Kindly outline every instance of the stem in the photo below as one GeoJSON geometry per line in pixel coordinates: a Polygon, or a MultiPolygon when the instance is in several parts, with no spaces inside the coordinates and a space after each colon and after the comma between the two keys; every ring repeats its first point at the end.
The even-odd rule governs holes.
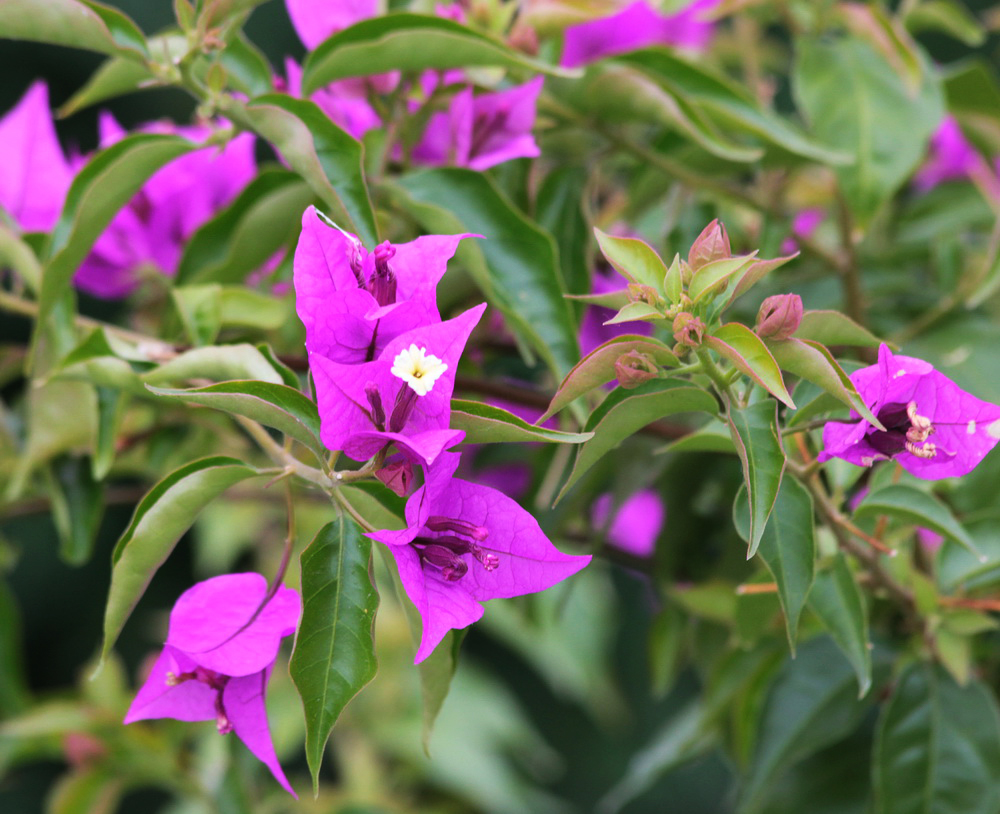
{"type": "Polygon", "coordinates": [[[735,402],[731,389],[730,383],[726,375],[722,373],[712,359],[707,349],[703,347],[699,347],[694,350],[698,358],[701,363],[703,371],[712,381],[721,396],[729,403],[735,402]]]}
{"type": "Polygon", "coordinates": [[[838,186],[836,199],[837,203],[837,219],[843,253],[843,262],[840,266],[842,284],[844,291],[846,312],[854,321],[861,325],[866,325],[864,294],[860,283],[860,267],[853,235],[854,228],[852,214],[842,191],[838,186]]]}

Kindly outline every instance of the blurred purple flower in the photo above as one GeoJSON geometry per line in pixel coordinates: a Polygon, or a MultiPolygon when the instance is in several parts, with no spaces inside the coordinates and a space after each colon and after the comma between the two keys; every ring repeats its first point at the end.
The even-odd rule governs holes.
{"type": "Polygon", "coordinates": [[[312,207],[303,212],[302,229],[294,257],[294,278],[297,312],[306,330],[306,350],[333,362],[353,365],[377,359],[391,341],[405,332],[440,321],[436,303],[436,287],[460,241],[473,234],[423,236],[411,242],[395,245],[385,242],[371,251],[366,250],[357,237],[334,226],[312,207]]]}
{"type": "MultiPolygon", "coordinates": [[[[617,313],[615,309],[592,305],[587,307],[581,322],[579,336],[581,355],[585,356],[604,343],[616,337],[628,334],[636,334],[646,336],[653,334],[653,325],[643,322],[634,322],[605,325],[604,323],[613,318],[617,313]]],[[[620,290],[628,286],[628,281],[614,270],[610,270],[606,273],[595,272],[592,279],[591,294],[605,294],[620,290]]]]}
{"type": "Polygon", "coordinates": [[[412,156],[415,163],[436,166],[453,165],[481,171],[515,158],[539,156],[540,152],[532,134],[536,113],[536,105],[543,81],[543,77],[537,77],[527,83],[497,92],[475,95],[471,86],[458,91],[452,99],[448,110],[435,113],[430,116],[421,141],[413,148],[412,156]]]}
{"type": "Polygon", "coordinates": [[[404,589],[422,616],[423,632],[414,663],[418,663],[429,655],[449,630],[467,627],[484,615],[481,602],[500,597],[511,597],[544,590],[588,565],[591,556],[565,555],[553,546],[531,515],[510,498],[494,489],[452,477],[460,456],[446,452],[427,471],[426,483],[408,499],[406,510],[407,529],[396,531],[378,531],[368,536],[387,545],[395,558],[404,589]]]}
{"type": "MultiPolygon", "coordinates": [[[[366,78],[352,78],[333,82],[312,94],[310,98],[334,123],[356,139],[361,139],[365,133],[382,125],[381,119],[369,103],[367,95],[370,84],[366,78]]],[[[289,58],[284,61],[287,79],[285,89],[288,94],[297,97],[301,96],[302,68],[293,60],[289,58]]]]}
{"type": "MultiPolygon", "coordinates": [[[[117,298],[129,294],[138,284],[140,268],[147,266],[169,276],[175,275],[185,245],[195,231],[232,200],[255,175],[254,136],[242,132],[222,147],[206,146],[181,156],[158,170],[116,216],[98,239],[74,277],[74,282],[80,289],[101,298],[117,298]]],[[[175,134],[193,141],[203,141],[214,132],[205,125],[179,126],[169,122],[156,122],[141,126],[140,132],[175,134]]],[[[99,119],[101,148],[107,148],[127,134],[109,113],[104,112],[99,119]]]]}
{"type": "Polygon", "coordinates": [[[458,361],[469,336],[485,309],[485,302],[450,320],[416,328],[396,336],[373,361],[360,364],[343,364],[317,352],[309,352],[309,362],[315,383],[323,443],[332,450],[340,450],[356,460],[366,460],[392,442],[411,459],[420,464],[429,464],[445,449],[461,440],[463,432],[449,429],[451,399],[458,361]]]}
{"type": "MultiPolygon", "coordinates": [[[[663,501],[655,491],[647,489],[636,492],[625,500],[617,510],[607,528],[606,538],[609,543],[624,551],[637,557],[649,557],[654,553],[657,540],[662,530],[666,513],[663,501]]],[[[609,516],[613,506],[613,497],[611,493],[606,493],[599,496],[593,504],[591,518],[592,525],[597,529],[603,528],[608,524],[609,516]]]]}
{"type": "Polygon", "coordinates": [[[379,14],[381,4],[380,0],[285,0],[285,5],[293,26],[300,39],[307,49],[311,50],[333,34],[360,21],[379,14]]]}
{"type": "Polygon", "coordinates": [[[279,764],[271,740],[264,700],[266,687],[282,638],[294,632],[301,613],[299,594],[282,585],[263,608],[259,608],[269,591],[265,578],[255,572],[220,576],[196,584],[181,595],[171,612],[166,644],[127,712],[124,723],[157,718],[173,718],[184,721],[215,720],[220,735],[234,731],[252,753],[267,766],[283,788],[296,797],[279,764]]]}
{"type": "Polygon", "coordinates": [[[810,238],[815,232],[826,217],[826,211],[820,207],[809,207],[798,212],[793,218],[791,228],[793,235],[783,241],[781,248],[782,254],[792,254],[798,250],[798,244],[795,238],[810,238]]]}
{"type": "Polygon", "coordinates": [[[35,81],[28,89],[15,106],[0,119],[0,152],[5,157],[0,163],[0,205],[23,231],[48,231],[55,225],[74,175],[70,162],[66,159],[57,137],[49,107],[47,85],[42,81],[35,81]]]}
{"type": "Polygon", "coordinates": [[[966,392],[924,360],[892,354],[886,344],[880,346],[878,364],[855,371],[850,377],[861,397],[887,430],[880,431],[852,410],[850,423],[827,423],[823,431],[824,449],[817,458],[823,462],[836,456],[857,465],[869,466],[876,461],[892,458],[916,477],[931,480],[964,475],[971,471],[996,444],[1000,434],[1000,406],[983,401],[966,392]]]}
{"type": "Polygon", "coordinates": [[[949,115],[944,118],[930,140],[929,157],[914,177],[914,184],[919,191],[926,192],[941,183],[950,180],[969,177],[976,171],[980,163],[980,158],[963,134],[956,119],[949,115]]]}
{"type": "Polygon", "coordinates": [[[665,15],[656,10],[646,0],[638,0],[614,15],[570,26],[566,30],[561,64],[566,67],[575,67],[595,61],[605,56],[616,55],[651,46],[660,45],[700,50],[709,45],[714,29],[714,23],[705,19],[707,13],[717,5],[720,0],[695,0],[676,13],[665,15]]]}

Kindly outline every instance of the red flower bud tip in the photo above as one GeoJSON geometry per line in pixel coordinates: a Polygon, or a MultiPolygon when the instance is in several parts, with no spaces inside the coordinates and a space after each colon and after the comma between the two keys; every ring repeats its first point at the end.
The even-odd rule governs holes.
{"type": "Polygon", "coordinates": [[[697,347],[702,343],[705,329],[705,325],[701,319],[687,312],[682,312],[675,317],[672,328],[675,341],[682,346],[697,347]]]}
{"type": "Polygon", "coordinates": [[[376,477],[380,481],[398,496],[404,497],[409,494],[413,479],[412,465],[406,460],[389,463],[375,472],[376,477]]]}
{"type": "Polygon", "coordinates": [[[696,271],[705,265],[716,260],[727,259],[732,256],[729,238],[725,228],[716,218],[705,227],[705,228],[692,244],[688,257],[688,263],[692,269],[696,271]]]}
{"type": "Polygon", "coordinates": [[[618,357],[614,366],[619,385],[625,389],[633,389],[650,380],[659,377],[659,368],[651,357],[647,354],[634,350],[618,357]]]}
{"type": "Polygon", "coordinates": [[[755,331],[759,337],[775,340],[785,340],[792,336],[799,326],[803,315],[803,306],[801,298],[795,294],[783,294],[769,297],[762,303],[758,315],[755,331]]]}

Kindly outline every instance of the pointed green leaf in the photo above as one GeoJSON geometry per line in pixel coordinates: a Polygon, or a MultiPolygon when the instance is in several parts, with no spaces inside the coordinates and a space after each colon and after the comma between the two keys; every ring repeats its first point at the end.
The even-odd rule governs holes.
{"type": "Polygon", "coordinates": [[[609,340],[592,351],[574,366],[561,383],[546,412],[538,421],[543,422],[567,406],[581,396],[616,378],[615,363],[619,357],[634,350],[649,355],[658,364],[676,368],[680,363],[678,358],[665,344],[653,338],[636,335],[623,335],[609,340]]]}
{"type": "MultiPolygon", "coordinates": [[[[806,489],[792,477],[783,478],[772,514],[760,542],[758,553],[774,577],[785,616],[789,644],[794,653],[799,619],[813,584],[816,564],[816,545],[814,527],[812,498],[806,489]]],[[[737,531],[743,539],[749,540],[750,523],[746,497],[740,492],[734,505],[734,521],[737,531]]]]}
{"type": "Polygon", "coordinates": [[[577,76],[579,71],[570,71],[533,59],[511,49],[501,42],[456,22],[438,17],[404,13],[398,13],[361,21],[333,35],[318,46],[308,57],[304,65],[302,92],[307,96],[334,80],[354,76],[363,76],[396,70],[413,71],[480,66],[517,68],[563,76],[577,76]]]}
{"type": "MultiPolygon", "coordinates": [[[[817,342],[826,346],[835,345],[844,345],[868,347],[878,347],[883,341],[869,331],[840,312],[828,310],[806,310],[803,314],[801,322],[794,335],[797,338],[817,342]]],[[[891,348],[896,347],[889,342],[891,348]]]]}
{"type": "Polygon", "coordinates": [[[848,660],[856,674],[860,698],[865,696],[872,684],[872,662],[867,613],[861,591],[844,555],[838,552],[829,567],[819,572],[810,592],[808,603],[810,608],[818,617],[848,660]]]}
{"type": "Polygon", "coordinates": [[[301,556],[303,612],[288,670],[303,702],[306,728],[306,754],[314,785],[314,792],[318,793],[319,773],[326,744],[332,729],[345,706],[376,674],[377,666],[373,636],[379,600],[370,571],[371,541],[361,534],[354,521],[342,516],[338,520],[324,526],[301,556]]]}
{"type": "Polygon", "coordinates": [[[39,323],[43,323],[69,289],[72,277],[98,237],[115,215],[133,196],[153,173],[173,159],[194,149],[197,145],[176,136],[152,134],[132,134],[97,154],[77,174],[68,192],[61,216],[52,234],[50,253],[42,278],[39,299],[39,323]]]}
{"type": "Polygon", "coordinates": [[[590,233],[583,209],[589,174],[583,167],[561,167],[548,173],[539,189],[535,203],[537,221],[541,227],[547,230],[556,241],[563,279],[568,293],[583,294],[590,290],[590,233]]]}
{"type": "Polygon", "coordinates": [[[843,403],[852,408],[873,426],[882,428],[881,424],[861,398],[851,380],[832,356],[826,347],[819,343],[793,337],[785,340],[765,340],[766,346],[782,369],[816,384],[843,403]]]}
{"type": "Polygon", "coordinates": [[[648,286],[661,293],[667,269],[659,255],[645,242],[636,238],[618,237],[607,234],[594,226],[594,233],[603,254],[610,264],[630,282],[648,286]]]}
{"type": "Polygon", "coordinates": [[[949,508],[934,495],[905,484],[892,484],[867,494],[855,510],[855,516],[862,517],[877,515],[887,515],[917,526],[925,527],[956,541],[977,557],[981,556],[970,534],[954,516],[949,508]]]}
{"type": "Polygon", "coordinates": [[[569,304],[564,298],[565,292],[553,238],[516,208],[485,174],[463,169],[437,169],[412,174],[400,180],[398,188],[407,198],[407,205],[429,230],[440,232],[468,231],[488,236],[484,241],[463,241],[456,254],[466,265],[488,300],[502,311],[510,327],[547,362],[557,376],[563,377],[579,358],[576,324],[569,304]]]}
{"type": "Polygon", "coordinates": [[[593,438],[577,448],[572,471],[555,501],[559,502],[566,493],[598,460],[640,429],[658,419],[672,414],[686,412],[705,412],[716,414],[718,407],[715,398],[705,390],[688,384],[670,380],[653,380],[633,389],[616,388],[590,416],[584,429],[595,434],[593,438]]]}
{"type": "Polygon", "coordinates": [[[142,375],[142,381],[147,384],[158,386],[199,378],[226,381],[240,379],[257,379],[275,384],[282,384],[283,378],[256,347],[245,343],[230,345],[216,345],[189,350],[142,375]]]}
{"type": "Polygon", "coordinates": [[[128,17],[116,9],[98,3],[73,0],[0,0],[0,38],[33,41],[89,50],[111,55],[123,55],[135,60],[142,60],[149,57],[142,32],[128,17]]]}
{"type": "Polygon", "coordinates": [[[904,19],[907,29],[914,33],[929,30],[943,32],[957,39],[970,48],[977,48],[986,41],[986,30],[977,18],[958,0],[927,0],[909,10],[904,19]]]}
{"type": "Polygon", "coordinates": [[[731,438],[742,463],[750,520],[747,560],[755,555],[777,497],[785,467],[785,453],[777,426],[777,405],[770,401],[762,401],[740,409],[732,408],[728,415],[731,438]]]}
{"type": "Polygon", "coordinates": [[[251,100],[244,108],[234,100],[231,105],[233,110],[222,110],[240,121],[245,121],[262,137],[271,143],[289,164],[324,202],[334,220],[359,236],[366,245],[373,246],[379,242],[378,231],[364,173],[364,150],[360,143],[338,127],[312,101],[296,99],[284,94],[267,94],[251,100]]]}
{"type": "Polygon", "coordinates": [[[778,399],[794,410],[795,405],[783,382],[780,369],[761,339],[747,327],[738,323],[727,323],[716,329],[711,336],[705,337],[705,345],[711,348],[734,364],[739,370],[759,384],[778,399]]]}
{"type": "Polygon", "coordinates": [[[29,290],[37,292],[41,281],[42,269],[40,262],[31,247],[26,243],[11,229],[0,221],[0,267],[11,269],[19,274],[24,281],[29,290]]]}
{"type": "Polygon", "coordinates": [[[320,420],[315,403],[298,391],[283,384],[256,380],[223,382],[205,387],[186,389],[171,389],[148,386],[149,391],[161,397],[187,403],[199,404],[232,414],[244,416],[267,426],[275,428],[305,445],[321,458],[325,456],[326,451],[320,439],[320,420]]]}
{"type": "Polygon", "coordinates": [[[60,556],[67,563],[74,566],[81,566],[90,560],[103,513],[103,486],[92,476],[90,460],[80,457],[61,457],[50,464],[49,494],[52,500],[52,515],[60,540],[60,556]]]}
{"type": "Polygon", "coordinates": [[[1000,713],[992,691],[978,680],[961,687],[940,667],[918,663],[911,666],[899,679],[879,722],[872,763],[876,814],[994,814],[1000,807],[1000,713]]]}
{"type": "Polygon", "coordinates": [[[118,433],[129,397],[125,391],[101,386],[95,386],[97,414],[96,434],[92,459],[92,476],[97,481],[103,480],[114,462],[118,433]]]}
{"type": "Polygon", "coordinates": [[[848,205],[861,225],[866,226],[881,207],[903,184],[924,157],[928,141],[944,114],[943,94],[937,72],[923,60],[926,65],[920,90],[915,94],[887,61],[868,44],[857,38],[842,37],[834,39],[802,38],[797,42],[797,59],[792,77],[794,94],[816,136],[833,147],[844,150],[854,157],[854,163],[834,168],[848,205]]]}
{"type": "Polygon", "coordinates": [[[139,503],[128,527],[113,550],[111,582],[105,614],[101,660],[106,659],[124,625],[155,573],[172,551],[180,537],[188,530],[203,507],[229,487],[259,473],[236,459],[222,456],[216,456],[198,460],[180,467],[158,483],[139,503]]]}
{"type": "Polygon", "coordinates": [[[727,426],[711,420],[708,424],[676,440],[668,443],[654,450],[653,454],[658,455],[670,452],[719,452],[732,454],[737,452],[731,433],[727,426]]]}
{"type": "Polygon", "coordinates": [[[640,321],[664,320],[664,314],[655,307],[645,302],[639,301],[632,302],[623,307],[615,316],[605,322],[604,325],[615,325],[629,322],[640,321]]]}
{"type": "Polygon", "coordinates": [[[854,673],[829,637],[819,637],[803,643],[796,658],[788,660],[773,682],[763,710],[756,747],[742,796],[741,812],[761,812],[769,794],[785,770],[804,758],[845,737],[861,723],[871,704],[858,699],[854,673]]]}
{"type": "Polygon", "coordinates": [[[688,293],[693,302],[697,303],[713,294],[720,292],[729,280],[750,267],[755,261],[756,251],[753,255],[728,258],[712,261],[699,268],[694,274],[688,288],[688,293]]]}
{"type": "Polygon", "coordinates": [[[593,438],[593,433],[580,433],[562,432],[531,424],[504,409],[488,404],[478,402],[453,399],[450,428],[466,431],[465,443],[539,442],[573,444],[581,444],[593,438]]]}
{"type": "Polygon", "coordinates": [[[200,227],[186,244],[178,268],[176,283],[182,285],[198,282],[234,283],[243,281],[248,274],[260,268],[281,248],[291,244],[301,229],[301,213],[313,199],[313,191],[297,175],[281,168],[263,168],[232,202],[200,227]]]}

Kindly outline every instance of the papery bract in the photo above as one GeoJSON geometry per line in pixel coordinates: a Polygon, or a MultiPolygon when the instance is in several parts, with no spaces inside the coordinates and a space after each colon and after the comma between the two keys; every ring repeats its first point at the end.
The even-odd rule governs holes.
{"type": "Polygon", "coordinates": [[[282,585],[264,607],[260,607],[268,592],[267,580],[257,573],[222,575],[199,583],[181,595],[171,612],[167,638],[162,652],[126,714],[125,723],[154,718],[173,718],[185,721],[215,720],[221,734],[234,731],[250,751],[269,768],[278,782],[296,797],[279,764],[270,737],[264,700],[266,685],[282,639],[295,631],[301,612],[299,593],[282,585]]]}
{"type": "Polygon", "coordinates": [[[294,259],[294,277],[297,312],[306,329],[306,345],[309,352],[343,364],[357,364],[371,361],[380,355],[388,343],[406,331],[440,321],[436,303],[436,287],[460,241],[473,234],[423,236],[409,243],[394,245],[386,243],[372,251],[366,250],[356,236],[330,225],[312,206],[303,213],[302,228],[294,259]]]}
{"type": "Polygon", "coordinates": [[[285,5],[293,26],[300,39],[307,49],[312,50],[331,35],[364,19],[375,16],[380,13],[383,3],[379,0],[285,0],[285,5]]]}
{"type": "Polygon", "coordinates": [[[19,227],[25,231],[48,231],[55,225],[73,178],[73,171],[60,146],[49,107],[47,85],[41,81],[36,81],[28,89],[15,106],[0,119],[0,152],[3,156],[0,166],[0,207],[7,211],[19,227]]]}
{"type": "Polygon", "coordinates": [[[452,99],[448,110],[433,114],[429,119],[422,138],[412,151],[413,162],[432,166],[453,165],[481,171],[511,159],[538,156],[540,152],[531,131],[535,123],[537,99],[542,87],[543,77],[537,77],[524,84],[496,92],[474,95],[471,86],[458,91],[452,99]]]}
{"type": "Polygon", "coordinates": [[[421,464],[429,463],[464,435],[461,431],[449,429],[451,402],[457,364],[469,336],[485,309],[483,303],[450,320],[421,327],[401,334],[387,344],[375,360],[360,364],[342,364],[319,353],[309,352],[309,363],[315,382],[323,443],[332,450],[340,450],[356,460],[365,460],[390,443],[395,443],[402,452],[421,464]],[[402,378],[392,371],[398,359],[414,345],[440,360],[446,367],[427,392],[421,396],[402,378]]]}
{"type": "MultiPolygon", "coordinates": [[[[313,93],[310,98],[334,123],[356,139],[361,139],[365,133],[374,128],[381,127],[382,120],[368,101],[367,94],[370,82],[364,78],[351,78],[333,82],[313,93]]],[[[301,96],[301,85],[302,69],[293,59],[285,59],[286,78],[286,90],[291,96],[301,96]]]]}
{"type": "MultiPolygon", "coordinates": [[[[138,284],[140,268],[149,267],[169,276],[175,275],[185,244],[196,230],[233,199],[255,175],[254,136],[243,132],[231,139],[224,147],[206,146],[179,157],[157,171],[108,225],[75,275],[74,282],[79,288],[98,297],[115,298],[127,295],[138,284]]],[[[140,132],[173,134],[195,141],[203,141],[212,134],[212,129],[204,125],[180,126],[167,122],[154,122],[139,128],[140,132]]],[[[109,147],[127,134],[109,113],[103,113],[100,120],[102,147],[109,147]]]]}
{"type": "MultiPolygon", "coordinates": [[[[626,552],[638,557],[650,557],[655,549],[657,539],[661,533],[666,514],[663,501],[655,491],[648,489],[642,489],[631,495],[617,508],[607,528],[606,538],[609,543],[626,552]]],[[[613,497],[611,493],[606,493],[599,496],[594,502],[591,515],[593,526],[597,529],[605,527],[608,523],[613,506],[613,497]]]]}
{"type": "Polygon", "coordinates": [[[981,163],[981,159],[964,135],[956,119],[946,115],[931,138],[929,148],[929,157],[914,177],[914,184],[919,191],[927,191],[943,182],[956,179],[967,178],[974,173],[981,163]]]}
{"type": "Polygon", "coordinates": [[[860,396],[887,430],[882,432],[852,411],[850,423],[827,423],[823,431],[824,449],[817,458],[822,462],[836,456],[860,466],[869,466],[878,460],[893,459],[918,478],[931,479],[961,476],[971,471],[996,444],[1000,434],[1000,407],[972,396],[923,360],[893,354],[884,343],[879,348],[879,363],[856,371],[850,377],[860,396]]]}
{"type": "Polygon", "coordinates": [[[644,0],[639,0],[616,14],[571,26],[566,29],[561,64],[566,67],[577,67],[605,57],[655,45],[664,45],[697,50],[705,48],[710,42],[714,27],[712,22],[705,19],[706,14],[718,4],[718,0],[696,0],[674,14],[663,15],[644,0]]]}
{"type": "Polygon", "coordinates": [[[510,498],[494,489],[452,477],[460,456],[446,452],[428,470],[425,484],[409,498],[406,508],[407,529],[396,531],[378,531],[368,536],[386,544],[395,558],[404,589],[422,616],[423,632],[414,661],[418,663],[429,655],[449,630],[465,628],[483,616],[482,601],[541,591],[573,574],[589,563],[590,557],[563,554],[550,542],[531,515],[510,498]]]}

